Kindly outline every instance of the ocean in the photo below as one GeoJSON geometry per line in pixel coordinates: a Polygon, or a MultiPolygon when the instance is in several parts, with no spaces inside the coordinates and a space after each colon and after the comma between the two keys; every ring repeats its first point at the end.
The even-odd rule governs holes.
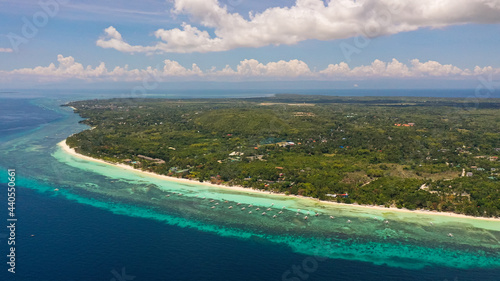
{"type": "MultiPolygon", "coordinates": [[[[498,252],[499,222],[486,222],[491,228],[467,220],[436,218],[436,230],[431,234],[426,221],[420,224],[409,222],[412,218],[394,214],[363,213],[354,209],[322,209],[321,212],[337,212],[335,226],[325,226],[326,219],[306,223],[267,219],[261,216],[247,216],[223,208],[212,214],[208,212],[209,203],[199,197],[251,203],[255,205],[286,204],[291,212],[284,217],[291,220],[298,206],[314,210],[314,206],[306,201],[285,202],[281,199],[222,191],[196,185],[168,183],[111,167],[74,158],[62,153],[57,144],[68,136],[88,128],[78,123],[82,119],[69,109],[60,105],[72,100],[135,96],[124,91],[53,91],[43,90],[0,94],[0,171],[1,175],[0,211],[4,225],[0,231],[0,253],[3,257],[0,280],[58,281],[76,280],[294,280],[500,280],[500,257],[498,252]],[[8,272],[7,217],[7,169],[16,169],[16,274],[8,272]],[[390,217],[391,228],[370,221],[371,216],[390,217]],[[169,200],[162,194],[182,191],[184,196],[169,200]],[[451,243],[446,235],[450,228],[461,241],[451,243]],[[344,226],[343,218],[351,218],[353,226],[344,226]]],[[[186,91],[167,93],[153,93],[147,97],[166,96],[172,98],[269,96],[278,91],[186,91]]],[[[452,91],[431,91],[423,96],[453,96],[452,91]]],[[[460,97],[468,96],[471,90],[455,94],[460,97]]]]}

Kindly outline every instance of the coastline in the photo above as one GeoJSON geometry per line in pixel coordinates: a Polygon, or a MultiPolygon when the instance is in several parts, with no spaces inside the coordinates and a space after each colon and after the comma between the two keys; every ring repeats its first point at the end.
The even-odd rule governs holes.
{"type": "Polygon", "coordinates": [[[78,158],[86,160],[117,167],[127,170],[137,172],[147,176],[167,181],[188,184],[192,184],[212,187],[230,190],[243,193],[251,193],[265,195],[281,196],[287,198],[293,197],[311,201],[316,203],[333,206],[352,208],[359,208],[369,210],[374,210],[390,212],[427,215],[443,217],[457,218],[477,220],[496,222],[500,222],[500,218],[477,217],[448,212],[439,212],[423,210],[411,210],[403,208],[399,209],[393,207],[389,208],[378,206],[340,203],[329,201],[324,201],[314,198],[295,195],[286,195],[282,193],[277,193],[238,186],[222,185],[218,185],[210,183],[168,176],[133,168],[131,166],[119,163],[112,163],[99,159],[80,154],[66,144],[66,139],[57,144],[62,150],[64,152],[78,158]]]}

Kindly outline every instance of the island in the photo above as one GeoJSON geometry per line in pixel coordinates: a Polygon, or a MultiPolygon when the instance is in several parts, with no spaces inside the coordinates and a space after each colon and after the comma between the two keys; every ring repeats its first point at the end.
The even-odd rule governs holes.
{"type": "Polygon", "coordinates": [[[65,142],[79,154],[113,163],[125,164],[136,169],[163,175],[222,185],[239,186],[270,192],[309,197],[341,203],[390,207],[441,212],[450,212],[472,216],[496,218],[500,216],[500,184],[498,180],[500,147],[500,99],[472,100],[468,99],[399,97],[345,97],[280,94],[272,97],[236,99],[116,99],[77,101],[68,103],[91,129],[70,136],[65,142]]]}

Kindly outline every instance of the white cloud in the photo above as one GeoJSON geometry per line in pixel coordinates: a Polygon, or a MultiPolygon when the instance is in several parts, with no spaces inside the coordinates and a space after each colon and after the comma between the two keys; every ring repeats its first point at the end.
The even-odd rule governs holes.
{"type": "Polygon", "coordinates": [[[389,62],[384,62],[380,60],[374,60],[371,64],[351,67],[347,63],[343,62],[328,65],[325,69],[313,72],[305,62],[298,60],[282,61],[262,63],[254,59],[246,59],[239,62],[234,69],[228,65],[219,70],[214,67],[207,70],[200,69],[197,64],[193,63],[190,68],[186,68],[176,61],[166,60],[154,67],[149,66],[143,69],[129,69],[128,64],[122,67],[118,66],[111,70],[107,68],[104,62],[95,67],[83,65],[70,56],[57,55],[57,63],[52,63],[47,66],[39,66],[32,68],[25,68],[8,71],[0,71],[0,81],[24,80],[37,81],[59,81],[71,79],[78,79],[91,82],[102,81],[162,81],[195,80],[199,81],[208,80],[233,81],[233,79],[244,80],[257,79],[262,80],[364,80],[381,78],[402,79],[436,78],[447,79],[471,79],[483,75],[500,75],[500,68],[494,68],[490,66],[482,67],[477,66],[472,70],[459,68],[452,65],[444,65],[435,61],[421,62],[417,59],[411,60],[407,65],[395,59],[389,62]]]}
{"type": "Polygon", "coordinates": [[[417,59],[413,59],[411,63],[415,72],[424,75],[436,76],[453,75],[469,75],[469,70],[463,70],[457,67],[450,64],[446,65],[443,65],[438,62],[434,61],[430,61],[422,63],[417,59]]]}
{"type": "MultiPolygon", "coordinates": [[[[277,62],[270,62],[265,65],[261,63],[254,59],[246,60],[241,61],[237,67],[237,71],[232,73],[233,75],[244,76],[248,77],[255,76],[280,77],[291,77],[306,76],[311,74],[311,71],[306,63],[298,60],[294,60],[286,61],[281,60],[277,62]]],[[[227,67],[223,72],[228,71],[227,67]]]]}
{"type": "Polygon", "coordinates": [[[12,53],[13,51],[13,49],[9,48],[0,48],[0,53],[3,53],[1,52],[6,53],[12,53]]]}
{"type": "Polygon", "coordinates": [[[449,64],[445,65],[435,61],[420,62],[418,59],[411,60],[409,65],[404,64],[393,58],[391,62],[384,62],[376,59],[372,64],[355,67],[351,69],[347,63],[343,62],[336,64],[331,64],[325,69],[318,73],[331,79],[360,78],[381,78],[385,77],[392,78],[425,78],[438,77],[452,79],[458,79],[461,77],[471,77],[488,74],[500,74],[500,69],[491,67],[482,67],[476,66],[473,71],[466,69],[461,69],[455,66],[449,64]]]}
{"type": "Polygon", "coordinates": [[[104,48],[112,48],[122,52],[135,53],[180,53],[224,51],[242,47],[260,47],[269,45],[294,44],[308,39],[331,40],[347,38],[359,35],[374,37],[416,30],[420,28],[439,28],[447,26],[474,23],[484,24],[500,22],[500,0],[356,0],[340,0],[332,1],[314,0],[297,0],[292,7],[271,7],[260,13],[249,13],[249,21],[237,13],[231,13],[216,0],[175,0],[172,14],[188,14],[191,21],[207,30],[186,23],[178,28],[156,30],[153,35],[160,40],[151,46],[133,45],[125,42],[120,33],[112,26],[104,30],[104,35],[97,41],[97,45],[104,48]],[[213,30],[215,37],[211,37],[208,30],[213,30]]]}

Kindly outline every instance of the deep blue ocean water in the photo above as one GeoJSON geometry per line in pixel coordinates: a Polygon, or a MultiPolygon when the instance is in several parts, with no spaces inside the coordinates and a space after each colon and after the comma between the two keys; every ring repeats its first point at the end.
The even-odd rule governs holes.
{"type": "MultiPolygon", "coordinates": [[[[116,214],[106,210],[79,203],[52,192],[42,192],[32,188],[17,187],[17,262],[15,275],[7,272],[6,257],[7,252],[5,224],[7,216],[6,193],[6,168],[10,168],[8,159],[0,159],[1,169],[0,213],[2,220],[0,234],[0,254],[3,258],[0,267],[0,280],[44,281],[127,280],[294,280],[500,280],[500,269],[458,269],[435,267],[414,270],[374,265],[370,263],[329,259],[313,262],[309,256],[295,253],[287,247],[269,243],[260,239],[241,239],[225,237],[192,229],[168,225],[159,221],[116,214]],[[310,269],[299,274],[282,275],[298,265],[310,269]]],[[[32,132],[55,124],[68,116],[42,106],[45,101],[63,101],[110,96],[105,93],[90,93],[74,95],[66,92],[53,95],[49,92],[32,94],[28,93],[0,97],[0,143],[14,139],[29,138],[32,132]]],[[[15,166],[21,177],[24,167],[15,166]]],[[[34,183],[51,186],[51,182],[34,183]]]]}

